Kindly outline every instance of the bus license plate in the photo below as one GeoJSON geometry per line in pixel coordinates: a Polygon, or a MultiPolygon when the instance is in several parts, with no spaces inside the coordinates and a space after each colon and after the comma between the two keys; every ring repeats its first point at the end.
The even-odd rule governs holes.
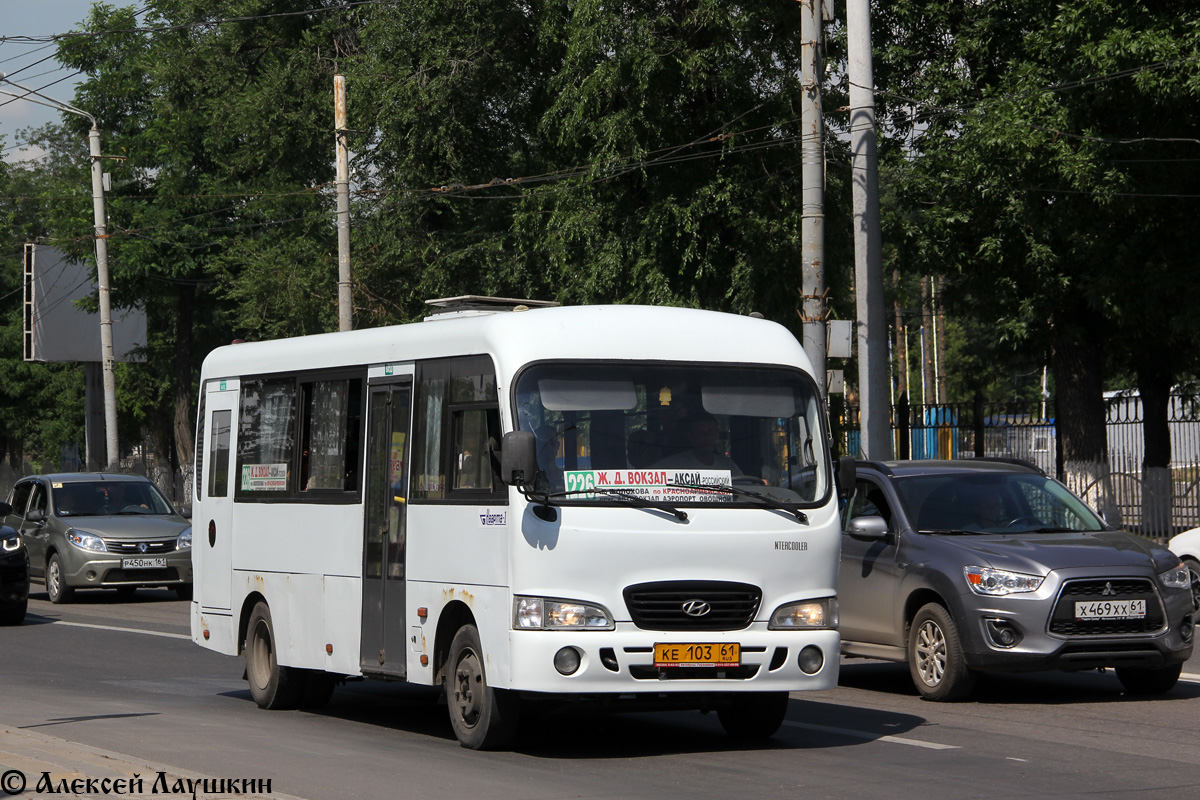
{"type": "Polygon", "coordinates": [[[166,557],[134,557],[132,558],[122,558],[122,569],[162,568],[166,567],[166,557]]]}
{"type": "Polygon", "coordinates": [[[690,643],[686,644],[670,643],[655,643],[654,648],[654,666],[660,668],[691,667],[737,667],[740,663],[740,643],[690,643]]]}
{"type": "Polygon", "coordinates": [[[1146,599],[1131,599],[1129,600],[1075,602],[1075,617],[1080,620],[1104,619],[1115,620],[1140,619],[1146,616],[1146,599]]]}

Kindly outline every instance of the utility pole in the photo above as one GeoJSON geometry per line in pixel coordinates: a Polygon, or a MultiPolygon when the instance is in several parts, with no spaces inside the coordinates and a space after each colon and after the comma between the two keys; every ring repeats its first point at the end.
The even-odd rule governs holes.
{"type": "Polygon", "coordinates": [[[887,335],[884,311],[879,198],[869,0],[847,0],[847,35],[854,236],[861,447],[866,458],[888,461],[892,456],[891,428],[888,401],[890,390],[887,359],[887,335]]]}
{"type": "Polygon", "coordinates": [[[8,83],[24,91],[24,96],[0,89],[0,93],[88,118],[92,125],[89,135],[89,146],[96,249],[98,296],[106,437],[107,468],[111,470],[119,469],[119,449],[114,366],[115,362],[112,329],[110,285],[107,252],[107,232],[101,148],[97,121],[92,115],[63,102],[48,97],[8,79],[4,73],[0,73],[0,83],[8,83]],[[30,94],[47,102],[29,99],[30,94]]]}
{"type": "Polygon", "coordinates": [[[350,331],[353,327],[350,252],[348,137],[347,122],[347,101],[345,79],[344,75],[334,75],[336,147],[336,181],[337,203],[338,261],[339,272],[338,283],[338,314],[340,331],[350,331]]]}
{"type": "Polygon", "coordinates": [[[800,312],[803,328],[803,347],[810,360],[818,386],[823,397],[827,394],[824,258],[824,132],[820,88],[820,44],[822,25],[822,0],[798,0],[801,7],[802,69],[802,86],[804,93],[802,112],[802,306],[800,312]]]}

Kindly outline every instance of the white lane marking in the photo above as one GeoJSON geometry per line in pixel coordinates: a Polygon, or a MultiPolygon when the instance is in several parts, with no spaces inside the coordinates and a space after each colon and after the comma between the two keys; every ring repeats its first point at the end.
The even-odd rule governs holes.
{"type": "Polygon", "coordinates": [[[1200,674],[1188,673],[1182,673],[1180,676],[1180,680],[1187,682],[1200,683],[1200,674]]]}
{"type": "Polygon", "coordinates": [[[180,639],[191,641],[191,636],[187,635],[121,627],[55,620],[51,624],[76,627],[124,632],[163,637],[180,639]]]}
{"type": "Polygon", "coordinates": [[[1015,761],[1017,762],[1028,763],[1028,760],[1026,759],[1014,757],[1007,757],[1007,760],[1015,761]]]}
{"type": "Polygon", "coordinates": [[[961,749],[957,746],[930,742],[889,735],[882,735],[860,731],[796,722],[785,720],[783,724],[787,726],[869,740],[875,740],[938,750],[961,749]]]}

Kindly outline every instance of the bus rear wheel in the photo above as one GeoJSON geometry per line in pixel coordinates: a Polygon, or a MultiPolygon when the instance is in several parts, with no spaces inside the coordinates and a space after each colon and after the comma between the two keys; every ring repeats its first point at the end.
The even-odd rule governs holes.
{"type": "Polygon", "coordinates": [[[304,670],[278,665],[271,615],[268,605],[264,602],[258,602],[254,608],[249,619],[245,644],[246,674],[252,696],[258,706],[265,709],[291,709],[299,706],[304,694],[306,674],[304,670]]]}
{"type": "Polygon", "coordinates": [[[480,750],[497,749],[509,745],[515,736],[519,717],[519,700],[513,692],[491,688],[486,681],[483,652],[477,628],[469,623],[458,630],[451,643],[444,687],[450,719],[456,737],[464,748],[480,750]]]}

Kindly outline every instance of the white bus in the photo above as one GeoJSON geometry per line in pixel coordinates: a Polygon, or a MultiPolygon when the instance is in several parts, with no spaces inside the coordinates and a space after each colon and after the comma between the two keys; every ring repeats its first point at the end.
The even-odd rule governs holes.
{"type": "Polygon", "coordinates": [[[782,723],[790,691],[832,689],[839,675],[836,582],[840,535],[824,407],[801,347],[785,327],[756,318],[688,309],[626,306],[550,307],[485,298],[454,298],[422,323],[221,347],[206,357],[202,372],[195,470],[192,631],[195,643],[229,655],[244,654],[252,697],[263,708],[316,707],[328,701],[336,683],[357,675],[443,688],[455,734],[466,748],[496,748],[512,742],[522,706],[570,699],[714,710],[727,733],[740,737],[770,737],[782,723]]]}

